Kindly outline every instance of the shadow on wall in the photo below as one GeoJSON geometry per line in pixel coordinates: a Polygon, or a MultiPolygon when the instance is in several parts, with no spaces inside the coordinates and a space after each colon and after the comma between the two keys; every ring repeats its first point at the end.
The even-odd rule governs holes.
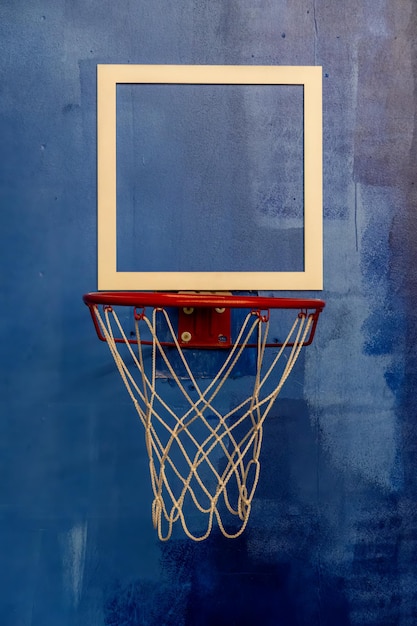
{"type": "Polygon", "coordinates": [[[185,541],[176,541],[164,545],[162,565],[169,578],[160,583],[134,582],[123,588],[117,584],[105,606],[106,625],[123,624],[134,626],[142,624],[173,626],[267,626],[313,624],[349,626],[348,603],[344,595],[343,580],[318,571],[311,563],[289,559],[269,564],[253,562],[247,555],[247,545],[248,537],[230,541],[219,535],[213,535],[203,546],[185,541]],[[320,617],[321,603],[325,604],[325,616],[320,617]],[[320,591],[316,587],[321,576],[320,591]]]}
{"type": "Polygon", "coordinates": [[[400,576],[402,555],[414,545],[412,535],[403,546],[410,522],[410,503],[357,475],[336,468],[322,448],[319,424],[313,428],[307,405],[301,400],[282,399],[277,402],[266,424],[261,457],[261,477],[255,497],[248,527],[240,538],[228,541],[216,529],[206,541],[197,543],[184,539],[180,532],[167,543],[161,543],[160,577],[157,581],[136,577],[110,583],[105,596],[104,619],[106,626],[124,625],[129,626],[271,626],[347,626],[354,623],[376,626],[400,623],[403,609],[400,599],[405,590],[400,576]],[[356,494],[354,498],[345,498],[346,493],[356,494]]]}
{"type": "MultiPolygon", "coordinates": [[[[234,540],[226,540],[216,528],[207,541],[196,543],[180,537],[161,544],[161,577],[159,581],[136,580],[125,583],[117,582],[107,595],[105,607],[105,624],[185,626],[288,626],[310,624],[349,626],[349,592],[345,588],[346,580],[340,573],[340,565],[333,567],[328,554],[321,558],[322,542],[334,520],[324,519],[317,503],[317,443],[309,419],[307,407],[303,401],[280,400],[266,425],[262,461],[261,478],[248,527],[243,536],[234,540]],[[287,454],[291,447],[293,455],[287,454]]],[[[334,493],[332,479],[326,478],[326,501],[339,498],[334,493]]]]}

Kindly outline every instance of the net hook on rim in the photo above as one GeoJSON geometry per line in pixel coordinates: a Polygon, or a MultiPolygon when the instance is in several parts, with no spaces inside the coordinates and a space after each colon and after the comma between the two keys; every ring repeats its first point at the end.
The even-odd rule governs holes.
{"type": "Polygon", "coordinates": [[[270,318],[270,310],[268,309],[263,310],[259,309],[255,310],[253,312],[254,316],[255,315],[259,318],[261,322],[265,323],[269,322],[270,318]]]}

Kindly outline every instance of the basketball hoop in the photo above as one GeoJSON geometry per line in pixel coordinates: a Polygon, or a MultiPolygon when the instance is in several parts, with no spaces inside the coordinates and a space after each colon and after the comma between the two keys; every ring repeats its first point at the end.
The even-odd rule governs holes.
{"type": "Polygon", "coordinates": [[[180,521],[186,535],[197,542],[208,538],[215,520],[224,536],[234,538],[242,534],[248,523],[252,501],[259,478],[259,462],[264,422],[296,362],[302,348],[313,341],[319,316],[326,304],[321,300],[293,298],[274,298],[206,293],[99,292],[86,294],[83,299],[90,311],[98,337],[107,343],[123,381],[144,427],[153,493],[152,518],[160,540],[166,541],[171,537],[175,522],[180,521]],[[255,349],[256,363],[253,387],[244,400],[224,411],[225,386],[246,349],[255,349]],[[204,385],[193,373],[186,353],[191,350],[216,349],[222,351],[224,359],[215,375],[204,385]],[[158,384],[157,359],[162,359],[176,388],[181,395],[180,404],[186,409],[175,409],[165,400],[158,384]],[[283,339],[268,342],[271,313],[294,312],[283,339]],[[244,311],[243,322],[234,337],[232,332],[231,313],[235,308],[244,311]],[[190,509],[203,518],[203,530],[197,533],[190,529],[190,509]],[[173,352],[179,360],[189,384],[184,382],[173,364],[173,352]],[[269,363],[264,362],[266,348],[275,348],[269,363]],[[164,327],[164,338],[160,333],[161,321],[164,327]]]}

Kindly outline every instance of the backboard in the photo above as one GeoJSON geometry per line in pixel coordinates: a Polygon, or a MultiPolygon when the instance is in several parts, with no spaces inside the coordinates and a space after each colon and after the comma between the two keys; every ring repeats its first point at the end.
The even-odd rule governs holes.
{"type": "Polygon", "coordinates": [[[98,288],[105,290],[322,290],[322,108],[321,67],[311,66],[98,65],[98,288]]]}

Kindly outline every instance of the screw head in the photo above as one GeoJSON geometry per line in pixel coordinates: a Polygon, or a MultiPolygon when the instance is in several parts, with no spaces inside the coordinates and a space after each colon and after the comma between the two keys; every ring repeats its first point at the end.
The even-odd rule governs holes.
{"type": "Polygon", "coordinates": [[[182,342],[187,343],[191,340],[192,336],[190,332],[188,331],[184,331],[183,333],[182,331],[181,338],[182,342]]]}

